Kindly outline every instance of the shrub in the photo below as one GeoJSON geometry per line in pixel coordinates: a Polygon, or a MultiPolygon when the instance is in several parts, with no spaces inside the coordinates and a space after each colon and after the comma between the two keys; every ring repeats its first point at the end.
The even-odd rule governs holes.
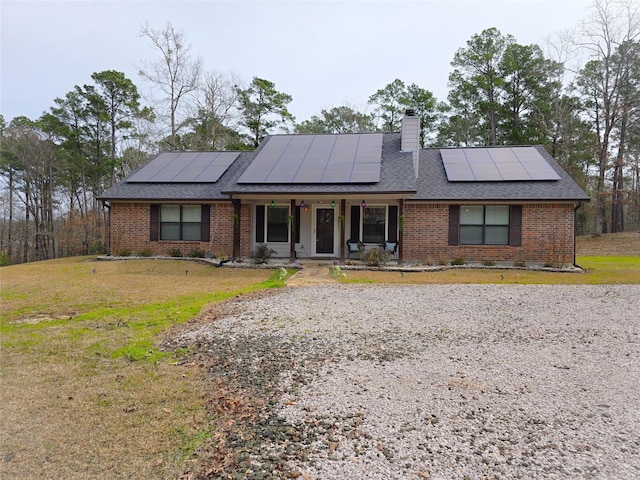
{"type": "Polygon", "coordinates": [[[170,257],[182,257],[183,255],[182,251],[178,248],[174,248],[176,247],[172,248],[171,248],[168,253],[170,257]]]}
{"type": "Polygon", "coordinates": [[[464,265],[465,263],[465,262],[464,258],[460,257],[456,258],[455,258],[451,261],[451,265],[453,266],[458,265],[464,265]]]}
{"type": "Polygon", "coordinates": [[[8,266],[9,264],[9,258],[7,253],[1,252],[0,255],[0,266],[8,266]]]}
{"type": "Polygon", "coordinates": [[[132,255],[132,254],[131,250],[127,249],[123,249],[118,252],[118,256],[123,257],[128,257],[132,255]]]}
{"type": "Polygon", "coordinates": [[[194,248],[188,252],[187,256],[191,258],[204,258],[206,253],[203,249],[194,248]]]}
{"type": "Polygon", "coordinates": [[[267,261],[276,251],[268,247],[268,245],[263,243],[257,246],[255,250],[251,253],[250,257],[255,264],[259,264],[266,263],[267,261]]]}
{"type": "Polygon", "coordinates": [[[139,256],[144,257],[151,257],[152,255],[152,251],[149,249],[144,249],[139,252],[139,256]]]}
{"type": "Polygon", "coordinates": [[[385,264],[389,261],[389,254],[382,248],[378,247],[367,250],[361,255],[361,259],[366,265],[371,266],[381,266],[385,264]]]}
{"type": "Polygon", "coordinates": [[[495,264],[495,262],[490,260],[485,260],[484,262],[483,260],[483,265],[486,266],[494,266],[495,264]]]}

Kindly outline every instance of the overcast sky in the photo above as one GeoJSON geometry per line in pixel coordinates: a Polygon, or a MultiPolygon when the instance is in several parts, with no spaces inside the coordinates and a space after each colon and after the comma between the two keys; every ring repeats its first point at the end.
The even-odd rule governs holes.
{"type": "Polygon", "coordinates": [[[147,21],[152,28],[161,29],[168,21],[185,33],[195,55],[202,58],[205,70],[232,71],[248,84],[254,75],[274,82],[277,89],[294,96],[289,109],[299,122],[322,110],[347,103],[364,108],[369,96],[396,78],[432,91],[440,101],[446,99],[448,78],[454,53],[473,35],[491,26],[511,35],[521,44],[542,43],[552,34],[575,27],[586,14],[591,2],[582,0],[420,1],[252,1],[56,1],[0,1],[1,35],[1,54],[0,113],[8,120],[23,115],[35,120],[52,106],[55,97],[62,97],[76,86],[91,83],[90,74],[106,70],[120,70],[135,83],[143,94],[148,94],[149,86],[137,73],[143,61],[152,61],[156,56],[147,39],[139,37],[141,26],[147,21]]]}

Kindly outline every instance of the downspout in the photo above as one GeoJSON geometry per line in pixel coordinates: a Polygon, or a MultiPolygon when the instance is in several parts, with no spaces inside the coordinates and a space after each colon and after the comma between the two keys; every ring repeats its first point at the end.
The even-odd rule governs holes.
{"type": "Polygon", "coordinates": [[[105,208],[107,208],[108,212],[107,219],[107,223],[106,244],[106,252],[107,256],[111,256],[111,207],[108,203],[107,201],[102,201],[104,209],[105,208]]]}
{"type": "Polygon", "coordinates": [[[234,226],[233,227],[233,238],[232,257],[234,261],[237,261],[240,255],[240,248],[241,240],[240,236],[241,214],[241,201],[237,199],[232,199],[233,209],[234,210],[233,217],[234,226]]]}
{"type": "Polygon", "coordinates": [[[581,268],[576,264],[577,244],[577,210],[582,206],[583,202],[579,201],[574,208],[574,225],[573,252],[573,266],[581,268]]]}

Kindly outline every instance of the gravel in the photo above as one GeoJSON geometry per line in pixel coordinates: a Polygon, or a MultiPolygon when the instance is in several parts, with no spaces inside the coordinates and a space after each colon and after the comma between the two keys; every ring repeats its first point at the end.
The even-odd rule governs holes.
{"type": "Polygon", "coordinates": [[[172,347],[195,346],[207,363],[212,378],[223,381],[253,400],[256,414],[224,444],[239,460],[218,471],[240,478],[386,479],[573,478],[631,479],[640,478],[640,286],[445,285],[423,286],[352,285],[318,285],[310,287],[286,288],[260,298],[234,300],[226,305],[227,314],[200,325],[168,343],[172,347]]]}

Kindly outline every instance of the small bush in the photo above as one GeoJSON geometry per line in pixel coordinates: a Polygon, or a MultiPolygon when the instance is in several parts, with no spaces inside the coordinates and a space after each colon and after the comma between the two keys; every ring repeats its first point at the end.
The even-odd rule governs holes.
{"type": "Polygon", "coordinates": [[[381,266],[385,264],[389,261],[389,254],[383,249],[379,247],[367,250],[361,255],[361,259],[366,265],[371,266],[381,266]]]}
{"type": "Polygon", "coordinates": [[[123,249],[118,252],[118,256],[123,257],[128,257],[132,255],[132,254],[131,250],[127,249],[123,249]]]}
{"type": "Polygon", "coordinates": [[[483,260],[483,265],[486,266],[494,266],[495,264],[495,262],[490,260],[485,260],[484,262],[483,260]]]}
{"type": "Polygon", "coordinates": [[[341,268],[337,265],[333,265],[331,268],[331,277],[337,280],[341,280],[346,278],[346,273],[342,272],[341,268]]]}
{"type": "Polygon", "coordinates": [[[170,257],[182,257],[183,255],[182,251],[178,248],[174,248],[176,247],[172,248],[171,248],[168,253],[170,257]]]}
{"type": "Polygon", "coordinates": [[[268,247],[268,245],[263,243],[257,246],[255,250],[251,253],[250,257],[255,264],[259,264],[266,263],[267,261],[276,251],[268,247]]]}
{"type": "Polygon", "coordinates": [[[188,252],[187,256],[191,258],[204,258],[206,254],[204,250],[196,248],[194,248],[188,252]]]}
{"type": "Polygon", "coordinates": [[[456,258],[455,258],[451,261],[451,265],[453,266],[460,265],[464,265],[465,263],[465,262],[464,258],[460,257],[456,258]]]}
{"type": "Polygon", "coordinates": [[[149,249],[144,249],[139,252],[139,256],[144,257],[150,257],[153,255],[151,250],[149,249]]]}

